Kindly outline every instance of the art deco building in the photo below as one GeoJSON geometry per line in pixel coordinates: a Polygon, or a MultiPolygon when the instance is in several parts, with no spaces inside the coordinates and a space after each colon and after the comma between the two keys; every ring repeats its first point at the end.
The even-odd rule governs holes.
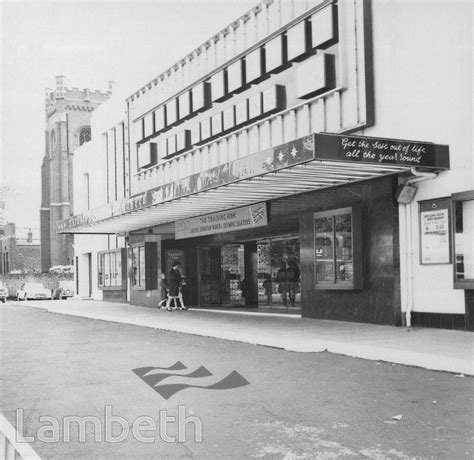
{"type": "Polygon", "coordinates": [[[425,5],[418,2],[399,3],[339,0],[265,0],[227,26],[216,31],[177,62],[115,106],[99,108],[95,123],[98,135],[83,153],[75,200],[82,201],[74,216],[57,224],[59,233],[76,235],[77,279],[80,294],[154,307],[159,301],[158,274],[168,271],[172,262],[178,260],[187,279],[185,295],[188,304],[200,308],[243,308],[255,311],[291,311],[306,317],[396,325],[406,324],[473,330],[474,324],[474,195],[470,100],[470,9],[467,3],[425,5]],[[97,234],[93,245],[90,234],[97,234]]]}

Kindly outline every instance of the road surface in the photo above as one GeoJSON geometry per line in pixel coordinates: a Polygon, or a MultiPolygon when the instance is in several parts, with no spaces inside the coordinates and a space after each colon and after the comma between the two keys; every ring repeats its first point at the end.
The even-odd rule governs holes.
{"type": "Polygon", "coordinates": [[[173,458],[235,459],[252,458],[290,459],[337,458],[433,458],[454,459],[471,458],[473,453],[473,379],[444,373],[323,353],[295,353],[266,347],[50,313],[15,303],[1,305],[2,412],[13,425],[19,425],[22,435],[31,437],[31,445],[42,458],[132,459],[173,458]]]}

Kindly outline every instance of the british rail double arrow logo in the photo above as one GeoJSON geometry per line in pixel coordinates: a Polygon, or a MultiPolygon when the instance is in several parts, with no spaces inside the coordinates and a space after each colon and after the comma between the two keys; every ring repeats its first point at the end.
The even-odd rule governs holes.
{"type": "Polygon", "coordinates": [[[188,369],[182,362],[178,361],[170,367],[147,367],[137,368],[132,370],[139,378],[147,384],[162,397],[167,400],[178,392],[188,388],[197,388],[209,390],[220,390],[233,389],[251,384],[241,374],[234,370],[228,375],[215,383],[208,385],[197,385],[193,383],[184,383],[162,384],[161,382],[170,377],[178,377],[184,380],[195,379],[214,376],[206,367],[202,366],[187,374],[180,373],[172,371],[182,371],[188,369]]]}

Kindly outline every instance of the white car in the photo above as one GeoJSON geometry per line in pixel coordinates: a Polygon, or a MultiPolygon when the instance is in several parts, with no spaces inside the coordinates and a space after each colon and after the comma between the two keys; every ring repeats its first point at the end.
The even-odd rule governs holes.
{"type": "Polygon", "coordinates": [[[46,288],[40,283],[24,283],[21,287],[16,293],[16,297],[18,301],[22,300],[37,299],[52,299],[52,294],[51,290],[46,288]]]}

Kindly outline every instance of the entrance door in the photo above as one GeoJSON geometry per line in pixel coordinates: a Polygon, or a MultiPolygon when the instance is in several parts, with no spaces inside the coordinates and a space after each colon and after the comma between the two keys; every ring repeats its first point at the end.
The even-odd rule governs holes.
{"type": "Polygon", "coordinates": [[[200,275],[199,292],[200,306],[219,306],[221,303],[220,287],[221,281],[221,260],[220,247],[202,247],[199,251],[199,271],[200,275]]]}
{"type": "Polygon", "coordinates": [[[245,277],[242,283],[242,294],[245,298],[245,305],[248,307],[258,307],[258,290],[257,286],[258,284],[257,275],[258,271],[257,254],[257,246],[256,242],[249,242],[244,245],[245,253],[245,277]]]}
{"type": "Polygon", "coordinates": [[[228,244],[230,245],[219,246],[201,247],[199,250],[199,264],[200,282],[199,297],[201,306],[215,306],[234,307],[245,306],[245,299],[242,287],[245,287],[245,253],[243,244],[228,244]]]}
{"type": "Polygon", "coordinates": [[[301,304],[300,281],[300,247],[298,238],[289,236],[282,238],[265,240],[257,242],[258,276],[258,304],[260,308],[282,308],[287,309],[296,308],[300,308],[301,304]]]}
{"type": "Polygon", "coordinates": [[[245,295],[242,288],[246,286],[247,281],[244,281],[245,275],[245,269],[244,244],[231,244],[222,246],[221,251],[221,288],[222,306],[233,307],[245,306],[245,295]]]}

